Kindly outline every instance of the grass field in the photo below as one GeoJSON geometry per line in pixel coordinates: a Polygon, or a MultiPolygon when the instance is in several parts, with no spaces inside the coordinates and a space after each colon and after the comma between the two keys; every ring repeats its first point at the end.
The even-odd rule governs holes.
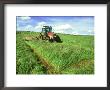
{"type": "Polygon", "coordinates": [[[19,74],[94,74],[94,36],[80,35],[72,35],[62,34],[58,34],[63,42],[64,43],[55,43],[57,42],[52,43],[45,41],[33,39],[30,38],[33,37],[33,38],[39,35],[39,33],[33,32],[17,32],[16,37],[16,73],[19,74]],[[25,39],[27,37],[31,39],[27,41],[25,39]]]}

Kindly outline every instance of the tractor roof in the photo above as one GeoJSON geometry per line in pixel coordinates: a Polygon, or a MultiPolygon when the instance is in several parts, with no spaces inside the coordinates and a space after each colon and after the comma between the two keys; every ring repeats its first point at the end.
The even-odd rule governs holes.
{"type": "Polygon", "coordinates": [[[42,26],[45,27],[50,27],[48,26],[42,26]]]}

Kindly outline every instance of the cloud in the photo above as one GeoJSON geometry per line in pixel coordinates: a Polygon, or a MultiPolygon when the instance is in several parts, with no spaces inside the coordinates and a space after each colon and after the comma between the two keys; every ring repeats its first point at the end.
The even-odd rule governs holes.
{"type": "Polygon", "coordinates": [[[77,35],[79,35],[79,33],[74,31],[70,34],[77,35]]]}
{"type": "Polygon", "coordinates": [[[88,30],[89,33],[93,33],[95,31],[91,30],[88,30]]]}
{"type": "Polygon", "coordinates": [[[18,19],[25,20],[30,20],[32,18],[28,16],[21,16],[17,18],[20,18],[18,19]]]}
{"type": "Polygon", "coordinates": [[[17,22],[17,27],[19,27],[19,24],[17,22]]]}
{"type": "Polygon", "coordinates": [[[42,26],[46,25],[46,22],[40,22],[36,25],[38,26],[35,26],[35,29],[41,29],[42,27],[42,26]]]}
{"type": "Polygon", "coordinates": [[[94,35],[94,30],[89,30],[88,33],[90,35],[94,35]]]}
{"type": "Polygon", "coordinates": [[[34,27],[34,31],[39,32],[43,31],[42,30],[42,27],[46,25],[49,25],[45,22],[40,22],[34,27]]]}
{"type": "Polygon", "coordinates": [[[58,33],[65,33],[64,30],[53,30],[53,32],[58,33]]]}
{"type": "Polygon", "coordinates": [[[69,24],[64,24],[62,25],[58,25],[53,28],[55,29],[60,30],[64,29],[62,30],[68,29],[72,29],[72,26],[69,24]]]}
{"type": "Polygon", "coordinates": [[[18,26],[16,27],[21,27],[29,25],[32,25],[33,21],[31,17],[27,16],[18,16],[16,17],[17,21],[16,19],[17,25],[20,25],[18,26]]]}
{"type": "Polygon", "coordinates": [[[21,26],[21,27],[17,25],[17,30],[19,30],[24,31],[22,30],[26,31],[30,31],[41,32],[42,30],[42,26],[46,25],[46,22],[39,22],[36,26],[28,25],[30,24],[23,26],[21,26]]]}
{"type": "Polygon", "coordinates": [[[46,22],[39,22],[38,24],[39,26],[46,25],[46,22]]]}
{"type": "Polygon", "coordinates": [[[24,31],[32,31],[33,30],[33,26],[31,25],[27,25],[22,27],[17,27],[17,30],[24,31]]]}
{"type": "MultiPolygon", "coordinates": [[[[72,30],[74,28],[70,24],[60,24],[60,25],[52,26],[51,24],[50,26],[52,26],[53,28],[52,31],[56,33],[65,33],[65,31],[68,32],[69,30],[72,30]],[[66,31],[67,30],[67,31],[66,31]]],[[[40,22],[34,27],[35,31],[41,31],[42,28],[44,25],[50,25],[45,22],[40,22]]]]}
{"type": "Polygon", "coordinates": [[[26,27],[25,25],[25,30],[29,30],[33,28],[32,25],[27,25],[26,27]]]}
{"type": "Polygon", "coordinates": [[[53,27],[53,31],[57,33],[72,33],[70,32],[74,29],[72,25],[68,24],[61,24],[53,27]]]}

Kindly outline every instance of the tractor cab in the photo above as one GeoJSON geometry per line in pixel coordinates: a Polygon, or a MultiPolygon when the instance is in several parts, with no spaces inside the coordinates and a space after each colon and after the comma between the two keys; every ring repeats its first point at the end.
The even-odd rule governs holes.
{"type": "Polygon", "coordinates": [[[43,26],[42,31],[42,33],[45,33],[43,34],[47,36],[48,34],[48,32],[52,32],[52,27],[50,26],[43,26]]]}

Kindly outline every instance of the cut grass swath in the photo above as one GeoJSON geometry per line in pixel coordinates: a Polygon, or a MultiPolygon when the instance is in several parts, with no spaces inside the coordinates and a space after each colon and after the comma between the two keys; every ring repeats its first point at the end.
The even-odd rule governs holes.
{"type": "Polygon", "coordinates": [[[16,56],[17,54],[17,61],[16,59],[17,65],[17,74],[93,74],[94,72],[94,40],[93,36],[83,36],[79,35],[75,36],[76,35],[71,35],[59,34],[60,38],[62,39],[63,43],[50,43],[46,41],[36,40],[34,40],[32,39],[25,42],[25,37],[31,37],[35,38],[40,33],[32,32],[19,32],[21,33],[17,33],[17,51],[16,56]]]}

